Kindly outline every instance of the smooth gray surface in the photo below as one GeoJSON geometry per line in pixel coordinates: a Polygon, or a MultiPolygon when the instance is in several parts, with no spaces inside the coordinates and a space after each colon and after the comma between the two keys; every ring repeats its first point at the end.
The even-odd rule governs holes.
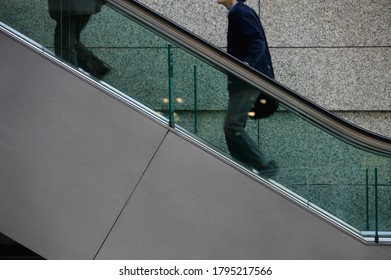
{"type": "Polygon", "coordinates": [[[1,58],[0,81],[0,231],[26,246],[46,258],[53,259],[92,259],[166,133],[165,129],[97,89],[6,37],[0,33],[0,52],[1,58]]]}
{"type": "Polygon", "coordinates": [[[170,133],[165,139],[163,143],[114,228],[97,256],[98,259],[384,259],[391,259],[391,247],[366,246],[345,234],[248,177],[174,134],[170,133]]]}

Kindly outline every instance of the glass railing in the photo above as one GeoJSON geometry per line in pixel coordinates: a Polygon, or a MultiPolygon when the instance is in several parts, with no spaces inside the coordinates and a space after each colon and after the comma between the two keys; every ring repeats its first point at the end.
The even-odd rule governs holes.
{"type": "MultiPolygon", "coordinates": [[[[107,84],[133,99],[152,109],[168,125],[193,135],[229,158],[230,154],[227,146],[223,127],[228,106],[227,74],[230,70],[210,59],[192,51],[192,46],[187,47],[185,42],[178,43],[178,39],[171,38],[157,25],[149,26],[132,14],[115,5],[110,5],[110,0],[108,5],[103,6],[99,13],[92,15],[81,34],[81,42],[112,69],[109,73],[100,77],[91,77],[107,84]]],[[[296,109],[282,98],[278,112],[267,118],[258,120],[248,119],[246,130],[257,146],[270,159],[276,160],[280,172],[271,179],[279,186],[293,195],[304,204],[317,209],[324,215],[343,224],[352,231],[370,241],[387,240],[391,231],[391,160],[389,154],[383,154],[368,147],[364,149],[346,140],[342,134],[337,136],[322,125],[308,119],[302,111],[296,109]]],[[[0,21],[40,44],[45,52],[55,53],[54,44],[56,21],[50,18],[46,0],[35,0],[11,1],[1,0],[0,21]]],[[[244,163],[239,159],[235,159],[252,173],[253,169],[248,162],[244,163]]],[[[70,63],[76,69],[83,68],[83,64],[76,66],[70,63]]],[[[62,19],[60,25],[70,21],[62,19]]],[[[216,48],[215,52],[222,52],[216,48]]]]}

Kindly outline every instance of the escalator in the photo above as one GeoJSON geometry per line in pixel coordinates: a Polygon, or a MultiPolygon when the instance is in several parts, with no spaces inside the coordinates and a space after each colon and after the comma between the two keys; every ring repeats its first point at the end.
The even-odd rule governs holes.
{"type": "Polygon", "coordinates": [[[0,99],[0,232],[47,259],[391,259],[390,187],[391,141],[348,123],[280,84],[247,67],[222,51],[136,2],[131,1],[111,0],[100,14],[107,30],[117,30],[104,38],[106,44],[118,42],[115,48],[96,51],[114,67],[114,72],[102,82],[55,57],[47,33],[50,19],[40,14],[43,33],[26,32],[13,21],[2,21],[0,37],[1,68],[0,99]],[[280,101],[280,111],[266,120],[250,121],[248,129],[266,153],[280,164],[280,173],[273,179],[260,177],[230,159],[225,144],[221,126],[227,101],[225,86],[227,74],[232,74],[280,101]],[[127,46],[116,36],[132,38],[127,46]]]}

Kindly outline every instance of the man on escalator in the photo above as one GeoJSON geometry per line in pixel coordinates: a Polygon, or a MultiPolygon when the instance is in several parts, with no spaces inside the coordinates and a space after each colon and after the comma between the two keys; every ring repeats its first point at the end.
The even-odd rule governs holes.
{"type": "Polygon", "coordinates": [[[54,38],[54,44],[55,54],[74,65],[81,68],[92,75],[99,79],[101,79],[110,72],[111,69],[109,65],[97,58],[80,40],[81,33],[90,19],[91,15],[98,13],[106,0],[48,0],[49,14],[56,22],[54,38]]]}
{"type": "MultiPolygon", "coordinates": [[[[260,151],[255,143],[245,129],[248,118],[248,113],[252,108],[259,95],[259,90],[232,76],[228,76],[228,82],[229,102],[224,127],[224,131],[227,145],[231,156],[256,173],[265,177],[274,177],[278,171],[278,166],[274,160],[270,160],[260,151]]],[[[241,61],[271,78],[275,78],[265,33],[259,18],[255,11],[244,3],[247,0],[217,0],[217,3],[225,6],[228,10],[227,52],[241,61]]]]}

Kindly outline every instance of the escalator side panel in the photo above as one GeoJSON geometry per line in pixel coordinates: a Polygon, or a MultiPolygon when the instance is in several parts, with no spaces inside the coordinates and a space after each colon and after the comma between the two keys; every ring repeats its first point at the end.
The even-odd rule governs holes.
{"type": "Polygon", "coordinates": [[[391,247],[366,246],[335,228],[304,209],[290,202],[285,198],[264,187],[249,177],[174,134],[169,133],[150,165],[134,194],[121,215],[98,255],[97,259],[318,259],[391,259],[391,247]]]}
{"type": "Polygon", "coordinates": [[[92,259],[95,255],[167,132],[166,129],[93,86],[8,37],[0,33],[0,53],[2,64],[0,70],[0,231],[47,259],[92,259]]]}

